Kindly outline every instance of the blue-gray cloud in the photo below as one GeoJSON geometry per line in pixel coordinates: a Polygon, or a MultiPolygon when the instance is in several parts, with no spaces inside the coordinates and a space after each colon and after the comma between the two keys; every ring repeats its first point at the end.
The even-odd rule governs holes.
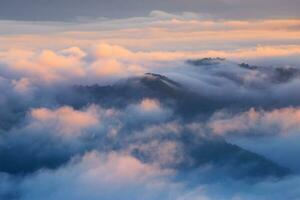
{"type": "Polygon", "coordinates": [[[54,20],[59,21],[75,19],[81,17],[107,17],[118,18],[127,16],[139,16],[144,15],[152,10],[164,10],[172,12],[180,12],[185,11],[198,12],[218,18],[230,18],[234,19],[249,18],[272,18],[299,17],[299,1],[295,0],[289,0],[285,1],[281,0],[272,0],[262,1],[256,0],[251,2],[244,0],[205,0],[201,1],[193,0],[182,1],[176,0],[155,1],[151,0],[145,0],[141,1],[135,0],[127,0],[123,1],[119,0],[113,0],[109,1],[101,0],[88,0],[84,1],[80,0],[65,0],[61,1],[57,0],[52,1],[40,0],[31,0],[27,1],[15,0],[1,0],[0,5],[0,18],[3,19],[30,20],[54,20]]]}

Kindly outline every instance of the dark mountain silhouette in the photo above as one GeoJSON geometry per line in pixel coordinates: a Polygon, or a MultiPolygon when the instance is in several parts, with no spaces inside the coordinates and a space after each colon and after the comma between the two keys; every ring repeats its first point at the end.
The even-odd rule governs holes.
{"type": "Polygon", "coordinates": [[[91,86],[75,86],[74,88],[81,101],[78,105],[85,105],[89,103],[98,103],[106,107],[114,106],[115,107],[124,107],[131,103],[136,103],[145,98],[152,98],[160,100],[162,103],[175,109],[175,112],[188,118],[201,114],[210,113],[218,109],[220,109],[231,104],[236,104],[233,102],[226,102],[226,100],[222,99],[209,98],[205,96],[202,96],[177,82],[174,81],[162,75],[150,73],[146,73],[144,76],[136,77],[121,81],[114,85],[104,86],[95,85],[91,86]]]}

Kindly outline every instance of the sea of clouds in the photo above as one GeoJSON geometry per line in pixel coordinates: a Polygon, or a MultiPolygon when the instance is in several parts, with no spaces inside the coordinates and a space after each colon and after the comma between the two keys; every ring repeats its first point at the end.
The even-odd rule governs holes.
{"type": "MultiPolygon", "coordinates": [[[[300,100],[299,89],[300,83],[299,46],[292,43],[299,41],[299,20],[273,20],[256,23],[245,21],[222,21],[204,20],[192,13],[176,15],[155,10],[147,17],[112,20],[105,19],[88,23],[71,24],[51,23],[47,32],[39,31],[44,24],[27,22],[28,34],[20,34],[23,30],[13,29],[15,33],[8,37],[5,31],[1,32],[0,41],[4,41],[0,54],[0,199],[11,200],[32,200],[131,199],[223,200],[284,199],[298,200],[300,196],[300,164],[299,160],[300,100]],[[226,156],[227,145],[255,153],[251,155],[256,159],[265,159],[289,172],[283,176],[267,176],[242,173],[253,166],[242,160],[238,166],[226,156]],[[151,81],[162,83],[167,89],[155,88],[157,93],[149,94],[149,88],[140,87],[145,77],[151,81]],[[128,97],[121,86],[128,85],[136,90],[128,97]],[[171,98],[165,98],[162,94],[172,88],[171,98]],[[199,44],[197,49],[187,48],[192,42],[199,44]],[[165,78],[152,77],[148,72],[160,74],[165,78]],[[233,38],[232,34],[237,32],[244,36],[233,38]],[[267,40],[264,34],[272,32],[272,36],[267,40]],[[228,58],[201,59],[204,57],[224,57],[228,58]],[[219,38],[213,37],[221,32],[225,33],[219,38]],[[260,41],[265,45],[252,46],[260,41]],[[187,38],[178,41],[185,33],[187,38]],[[225,46],[217,48],[220,44],[225,42],[225,46]],[[247,61],[251,64],[240,64],[247,61]],[[111,88],[104,91],[103,87],[111,88]],[[121,26],[121,30],[114,30],[121,26]],[[227,49],[227,45],[234,49],[227,49]]],[[[20,22],[2,21],[3,27],[18,27],[20,22]]]]}

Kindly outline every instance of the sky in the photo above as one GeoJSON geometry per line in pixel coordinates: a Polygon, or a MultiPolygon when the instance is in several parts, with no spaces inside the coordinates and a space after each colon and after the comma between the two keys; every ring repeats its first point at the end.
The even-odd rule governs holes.
{"type": "MultiPolygon", "coordinates": [[[[95,44],[103,44],[116,45],[134,52],[162,54],[175,52],[190,57],[201,55],[228,57],[232,59],[243,59],[247,61],[249,57],[269,57],[269,55],[263,56],[263,54],[269,54],[280,57],[281,55],[293,57],[299,53],[300,36],[299,32],[300,24],[298,10],[300,1],[294,0],[271,0],[264,1],[224,0],[196,1],[192,0],[184,1],[174,0],[158,1],[114,0],[109,2],[92,0],[83,1],[77,0],[52,1],[38,0],[19,1],[15,0],[10,1],[2,0],[0,8],[0,50],[19,49],[32,51],[48,49],[57,51],[73,47],[77,47],[85,50],[92,49],[95,44]]],[[[294,64],[291,58],[288,64],[294,64]]]]}
{"type": "Polygon", "coordinates": [[[0,5],[0,18],[10,20],[27,20],[60,21],[73,20],[80,17],[89,18],[107,17],[114,18],[118,18],[138,16],[143,16],[153,10],[163,10],[169,12],[181,12],[186,11],[195,12],[210,16],[219,19],[250,19],[273,18],[295,18],[300,16],[298,10],[300,2],[296,0],[267,0],[263,1],[255,0],[251,1],[243,0],[168,0],[161,1],[157,0],[78,0],[29,0],[25,1],[19,0],[1,0],[0,5]]]}
{"type": "Polygon", "coordinates": [[[0,199],[7,200],[100,200],[157,200],[300,200],[300,164],[299,160],[300,102],[299,88],[300,84],[300,1],[296,0],[163,0],[7,0],[0,1],[0,199]]]}

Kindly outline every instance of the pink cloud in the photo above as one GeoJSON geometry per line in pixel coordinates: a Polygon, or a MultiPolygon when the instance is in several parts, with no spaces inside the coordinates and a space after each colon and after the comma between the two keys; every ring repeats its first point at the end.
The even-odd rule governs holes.
{"type": "Polygon", "coordinates": [[[277,109],[270,111],[259,110],[251,109],[249,111],[234,115],[222,112],[215,114],[210,120],[208,126],[212,131],[213,133],[222,135],[227,134],[238,134],[242,133],[251,134],[277,134],[281,135],[298,134],[300,127],[300,108],[286,107],[288,108],[277,109]]]}

